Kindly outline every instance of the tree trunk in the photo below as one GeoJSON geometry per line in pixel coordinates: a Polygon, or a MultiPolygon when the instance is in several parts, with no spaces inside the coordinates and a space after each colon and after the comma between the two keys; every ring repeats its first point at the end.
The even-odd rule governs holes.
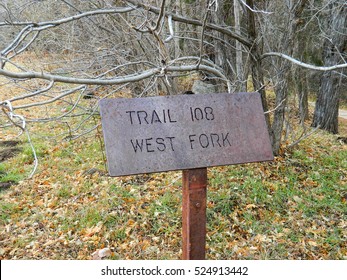
{"type": "MultiPolygon", "coordinates": [[[[237,87],[237,91],[246,92],[247,90],[247,79],[244,74],[246,70],[245,70],[243,62],[242,48],[242,44],[238,41],[236,40],[235,44],[236,50],[236,68],[235,66],[236,73],[237,87]]],[[[241,23],[240,19],[241,13],[241,9],[239,0],[234,0],[234,6],[235,28],[235,32],[240,35],[241,35],[241,23]]]]}
{"type": "MultiPolygon", "coordinates": [[[[180,24],[177,20],[173,25],[174,31],[174,56],[175,58],[179,57],[181,53],[180,42],[181,39],[179,38],[180,24]]],[[[181,14],[182,9],[180,0],[176,0],[174,12],[178,14],[181,14]]],[[[184,0],[182,5],[185,5],[184,0]]],[[[182,45],[184,45],[183,43],[182,45]]]]}
{"type": "Polygon", "coordinates": [[[338,133],[338,117],[339,97],[339,93],[340,81],[339,75],[332,72],[327,72],[323,74],[321,82],[321,86],[318,94],[318,98],[316,104],[312,126],[315,127],[319,126],[322,129],[326,130],[331,133],[336,134],[338,133]]]}
{"type": "MultiPolygon", "coordinates": [[[[296,93],[298,98],[299,115],[300,119],[300,124],[304,126],[304,122],[309,119],[308,100],[308,91],[307,70],[300,67],[296,67],[293,73],[293,77],[292,81],[293,85],[292,87],[296,93]]],[[[307,47],[307,41],[302,35],[298,37],[295,48],[295,57],[301,57],[301,61],[305,61],[305,56],[304,58],[305,50],[307,47]]]]}
{"type": "MultiPolygon", "coordinates": [[[[338,112],[341,81],[342,75],[336,71],[325,72],[322,77],[317,99],[312,126],[315,127],[319,126],[322,129],[326,130],[331,133],[336,134],[338,133],[338,112]]],[[[328,37],[325,39],[323,47],[323,58],[325,66],[335,65],[343,61],[343,52],[345,52],[347,48],[347,6],[342,4],[339,7],[337,3],[329,4],[330,8],[330,18],[327,24],[328,28],[328,37]]]]}
{"type": "MultiPolygon", "coordinates": [[[[274,114],[274,120],[271,129],[270,134],[274,153],[276,156],[279,152],[282,139],[282,134],[285,117],[285,111],[287,107],[288,95],[288,79],[291,65],[288,61],[284,61],[280,63],[277,78],[277,84],[275,88],[276,100],[276,110],[274,114]]],[[[285,34],[283,36],[281,44],[281,48],[291,56],[294,50],[294,41],[296,36],[296,32],[298,25],[300,21],[298,20],[308,0],[293,1],[293,0],[289,4],[289,9],[290,13],[288,23],[288,27],[285,34]]]]}
{"type": "Polygon", "coordinates": [[[297,87],[299,102],[298,100],[299,105],[299,109],[300,123],[304,124],[305,121],[309,119],[308,100],[308,90],[307,83],[306,72],[304,71],[300,68],[298,68],[296,72],[297,73],[299,78],[297,80],[297,87]]]}
{"type": "MultiPolygon", "coordinates": [[[[214,60],[215,64],[222,68],[225,72],[228,79],[233,80],[234,69],[231,68],[229,62],[232,58],[231,50],[227,45],[222,42],[224,41],[228,41],[228,39],[225,35],[218,32],[213,32],[215,37],[219,39],[214,39],[214,60]]],[[[218,10],[214,13],[212,13],[213,19],[216,24],[221,25],[225,25],[224,18],[228,17],[226,8],[231,0],[223,0],[219,1],[219,5],[218,10]]]]}
{"type": "MultiPolygon", "coordinates": [[[[265,85],[264,80],[264,76],[262,64],[260,57],[259,49],[257,40],[257,36],[255,20],[254,13],[249,9],[247,10],[248,24],[248,33],[249,37],[254,43],[250,49],[250,53],[251,69],[252,79],[254,90],[257,91],[261,94],[261,98],[264,111],[268,111],[268,106],[266,96],[265,85]]],[[[270,119],[268,114],[266,114],[265,117],[268,128],[270,129],[270,119]]],[[[252,8],[255,6],[253,0],[247,0],[247,5],[252,8]]]]}
{"type": "Polygon", "coordinates": [[[287,106],[288,92],[288,85],[287,81],[290,68],[290,63],[285,61],[280,68],[280,72],[278,75],[278,82],[275,88],[276,100],[276,109],[274,113],[274,120],[272,124],[270,135],[274,154],[277,155],[279,152],[282,138],[282,134],[285,117],[285,110],[287,106]]]}

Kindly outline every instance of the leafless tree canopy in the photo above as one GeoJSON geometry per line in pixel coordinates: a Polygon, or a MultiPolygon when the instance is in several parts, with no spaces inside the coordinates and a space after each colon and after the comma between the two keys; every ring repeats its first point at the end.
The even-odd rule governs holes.
{"type": "MultiPolygon", "coordinates": [[[[275,153],[279,149],[282,138],[288,96],[290,92],[295,92],[293,78],[302,80],[319,71],[337,73],[342,83],[346,61],[346,23],[342,24],[341,30],[330,30],[327,25],[333,9],[343,9],[339,16],[346,18],[346,4],[344,0],[257,1],[249,0],[161,0],[136,1],[100,0],[85,1],[69,0],[3,0],[0,5],[0,87],[12,86],[12,95],[0,93],[0,105],[2,109],[1,128],[15,125],[25,132],[27,123],[40,121],[45,122],[63,120],[77,116],[85,116],[82,121],[69,128],[69,135],[73,138],[91,131],[100,124],[88,125],[88,120],[98,114],[97,101],[102,98],[121,96],[125,93],[133,97],[167,94],[177,94],[190,89],[191,84],[183,81],[189,81],[194,73],[214,84],[220,91],[231,92],[242,90],[259,91],[262,95],[264,110],[274,112],[274,119],[267,119],[275,153]],[[332,41],[337,31],[344,36],[344,41],[332,51],[340,57],[331,64],[325,66],[321,51],[327,45],[324,40],[332,41]],[[268,85],[272,86],[276,95],[276,100],[273,109],[269,108],[266,91],[268,85]],[[42,117],[31,118],[30,110],[42,110],[42,117]],[[87,106],[84,101],[90,98],[87,106]],[[296,69],[305,69],[299,73],[296,69]]],[[[305,88],[311,88],[310,83],[305,83],[305,88]]],[[[302,96],[299,100],[305,100],[306,96],[302,96]]]]}

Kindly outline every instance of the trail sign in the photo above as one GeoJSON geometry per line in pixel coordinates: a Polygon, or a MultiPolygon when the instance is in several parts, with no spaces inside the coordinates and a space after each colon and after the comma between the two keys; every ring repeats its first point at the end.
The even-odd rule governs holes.
{"type": "Polygon", "coordinates": [[[197,168],[272,160],[273,156],[259,93],[237,93],[232,94],[179,95],[128,99],[106,99],[100,101],[100,106],[108,167],[111,176],[117,176],[197,168]]]}
{"type": "Polygon", "coordinates": [[[206,225],[207,167],[252,162],[273,160],[273,155],[259,93],[237,93],[230,94],[179,95],[173,96],[139,98],[135,99],[107,99],[99,101],[109,172],[110,176],[118,176],[174,170],[183,170],[182,183],[182,259],[205,259],[206,225]]]}

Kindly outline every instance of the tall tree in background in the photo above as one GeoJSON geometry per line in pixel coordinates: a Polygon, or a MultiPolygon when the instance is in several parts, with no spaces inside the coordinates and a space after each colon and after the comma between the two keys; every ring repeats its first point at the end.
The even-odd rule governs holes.
{"type": "MultiPolygon", "coordinates": [[[[326,24],[327,28],[326,34],[324,34],[323,57],[324,65],[329,66],[336,65],[340,63],[345,63],[347,57],[346,53],[347,49],[347,5],[345,1],[333,1],[328,4],[329,10],[329,16],[326,24]]],[[[321,81],[321,85],[318,93],[312,126],[321,128],[335,134],[338,133],[338,113],[340,92],[342,76],[342,70],[338,71],[330,71],[323,74],[321,81]]]]}
{"type": "MultiPolygon", "coordinates": [[[[239,84],[237,90],[243,92],[247,91],[247,73],[248,73],[244,64],[243,55],[242,45],[239,41],[235,41],[235,62],[236,78],[239,84]]],[[[241,9],[241,5],[239,1],[240,0],[234,0],[234,10],[235,32],[240,35],[241,35],[241,15],[242,17],[241,9]]]]}
{"type": "MultiPolygon", "coordinates": [[[[308,1],[306,0],[289,0],[278,3],[273,1],[267,1],[267,10],[274,11],[274,14],[266,15],[261,18],[263,34],[262,33],[263,39],[266,42],[264,47],[270,50],[276,50],[277,52],[289,54],[289,56],[293,56],[294,49],[298,27],[301,23],[300,18],[303,11],[308,1]]],[[[268,71],[270,71],[270,78],[274,86],[276,98],[275,104],[276,108],[270,130],[270,135],[274,152],[276,155],[279,151],[282,140],[282,135],[285,119],[285,114],[287,106],[289,93],[289,80],[292,67],[292,63],[289,61],[280,59],[273,57],[270,61],[271,63],[268,71]]]]}

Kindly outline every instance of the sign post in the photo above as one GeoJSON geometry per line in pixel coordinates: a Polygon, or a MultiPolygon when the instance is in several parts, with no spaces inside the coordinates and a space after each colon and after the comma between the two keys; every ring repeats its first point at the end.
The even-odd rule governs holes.
{"type": "Polygon", "coordinates": [[[206,206],[207,184],[207,168],[200,168],[198,169],[183,170],[183,174],[182,179],[183,183],[182,185],[183,189],[182,194],[182,248],[182,259],[187,260],[201,260],[205,259],[206,229],[206,206]]]}
{"type": "Polygon", "coordinates": [[[126,99],[106,99],[99,101],[109,174],[113,176],[119,176],[168,171],[173,170],[183,170],[183,232],[183,259],[205,259],[207,167],[273,160],[272,149],[265,120],[259,93],[236,93],[227,94],[181,95],[126,99]]]}

